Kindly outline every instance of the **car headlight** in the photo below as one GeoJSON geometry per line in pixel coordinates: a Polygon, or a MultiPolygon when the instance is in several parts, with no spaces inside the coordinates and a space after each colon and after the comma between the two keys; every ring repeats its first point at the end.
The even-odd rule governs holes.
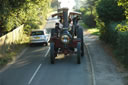
{"type": "Polygon", "coordinates": [[[62,43],[67,44],[69,43],[70,39],[68,35],[62,35],[61,38],[62,43]]]}

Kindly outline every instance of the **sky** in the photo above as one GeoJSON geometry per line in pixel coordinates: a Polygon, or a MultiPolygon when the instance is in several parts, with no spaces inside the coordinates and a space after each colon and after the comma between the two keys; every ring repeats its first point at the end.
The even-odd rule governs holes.
{"type": "Polygon", "coordinates": [[[61,9],[63,7],[67,7],[71,10],[76,4],[74,0],[59,0],[57,1],[61,2],[61,9]]]}

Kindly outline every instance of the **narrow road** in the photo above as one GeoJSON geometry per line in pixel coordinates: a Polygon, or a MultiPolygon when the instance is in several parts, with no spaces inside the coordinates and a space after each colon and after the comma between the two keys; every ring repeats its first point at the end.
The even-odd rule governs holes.
{"type": "MultiPolygon", "coordinates": [[[[106,53],[101,45],[97,36],[94,36],[85,34],[85,38],[84,36],[85,42],[86,47],[87,45],[88,51],[85,47],[85,55],[81,60],[81,64],[77,64],[76,61],[77,60],[76,55],[71,55],[67,56],[59,55],[57,59],[55,64],[50,64],[49,47],[50,46],[40,46],[28,47],[28,48],[22,56],[16,60],[16,62],[9,67],[9,68],[2,72],[0,72],[0,85],[123,85],[122,79],[113,62],[111,56],[110,56],[107,54],[106,53]],[[89,60],[89,56],[90,58],[92,60],[89,60]],[[91,66],[92,64],[92,68],[91,66]]],[[[45,28],[48,29],[54,28],[55,25],[55,21],[53,20],[49,20],[46,25],[45,28]]]]}
{"type": "MultiPolygon", "coordinates": [[[[54,64],[50,64],[49,55],[49,46],[45,47],[46,46],[35,46],[33,47],[29,47],[25,53],[18,59],[17,58],[16,62],[3,72],[0,73],[0,85],[91,85],[90,75],[88,63],[86,57],[86,55],[83,57],[80,65],[76,63],[77,57],[76,59],[76,55],[72,55],[63,57],[62,54],[59,59],[56,59],[56,63],[54,64]]],[[[48,21],[48,22],[45,28],[53,28],[54,21],[48,21]]]]}

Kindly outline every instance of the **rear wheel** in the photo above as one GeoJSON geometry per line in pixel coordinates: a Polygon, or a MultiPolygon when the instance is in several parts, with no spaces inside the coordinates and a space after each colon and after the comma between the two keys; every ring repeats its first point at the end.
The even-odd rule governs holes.
{"type": "Polygon", "coordinates": [[[55,62],[55,57],[54,52],[55,54],[54,47],[54,43],[50,43],[50,56],[51,64],[54,64],[55,62]]]}
{"type": "Polygon", "coordinates": [[[84,56],[84,46],[83,33],[83,29],[82,28],[78,28],[77,31],[77,38],[80,38],[81,40],[81,56],[84,56]]]}
{"type": "Polygon", "coordinates": [[[77,64],[80,64],[81,62],[81,43],[79,41],[77,44],[77,64]]]}

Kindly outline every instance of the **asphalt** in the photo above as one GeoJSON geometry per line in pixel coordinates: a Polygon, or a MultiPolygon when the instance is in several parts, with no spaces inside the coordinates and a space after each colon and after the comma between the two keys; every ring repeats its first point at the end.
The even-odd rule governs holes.
{"type": "Polygon", "coordinates": [[[39,64],[43,61],[43,55],[45,54],[47,47],[32,47],[31,49],[31,47],[20,57],[22,58],[19,58],[16,62],[3,72],[2,72],[0,76],[1,78],[1,80],[0,85],[27,85],[28,80],[30,79],[38,65],[39,64]]]}
{"type": "MultiPolygon", "coordinates": [[[[49,53],[49,46],[43,46],[37,45],[39,46],[29,47],[28,48],[22,56],[16,60],[14,64],[13,64],[4,71],[0,73],[0,85],[90,85],[91,82],[90,77],[89,67],[86,59],[86,54],[81,60],[82,64],[77,64],[76,59],[76,55],[69,55],[64,57],[64,56],[61,55],[60,54],[58,59],[56,59],[56,63],[54,64],[50,64],[49,53]]],[[[48,21],[47,26],[46,24],[45,28],[52,28],[54,22],[50,21],[48,21]]]]}
{"type": "Polygon", "coordinates": [[[85,41],[91,56],[94,69],[95,79],[96,79],[95,81],[96,85],[124,85],[124,83],[119,71],[118,72],[117,67],[114,62],[112,58],[112,56],[108,55],[104,50],[104,49],[101,44],[102,44],[98,37],[99,36],[91,35],[86,34],[85,37],[85,41]]]}

